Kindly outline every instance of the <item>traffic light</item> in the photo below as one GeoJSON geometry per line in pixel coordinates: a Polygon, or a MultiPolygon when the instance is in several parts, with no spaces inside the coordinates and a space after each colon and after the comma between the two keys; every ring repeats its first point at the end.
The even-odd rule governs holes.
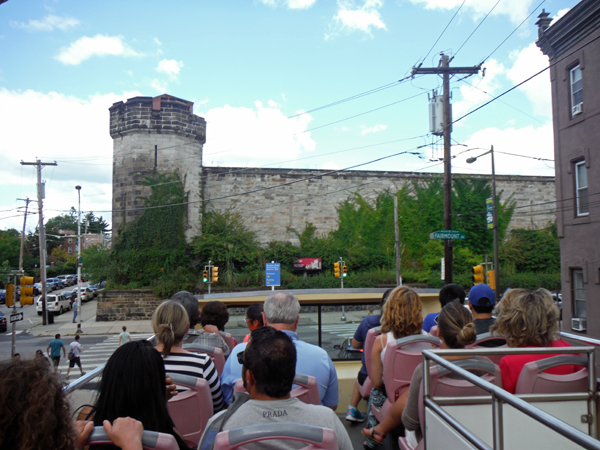
{"type": "Polygon", "coordinates": [[[348,269],[346,265],[345,265],[342,267],[343,277],[346,277],[347,275],[348,269]]]}
{"type": "Polygon", "coordinates": [[[334,262],[334,276],[339,278],[341,275],[340,270],[340,266],[341,266],[340,262],[336,262],[335,264],[334,262]]]}
{"type": "Polygon", "coordinates": [[[484,273],[484,269],[483,265],[478,265],[472,268],[473,275],[472,276],[473,283],[474,285],[483,284],[485,281],[484,273]]]}
{"type": "Polygon", "coordinates": [[[13,306],[14,302],[14,285],[12,284],[7,284],[6,286],[6,290],[5,305],[8,307],[13,306]]]}
{"type": "Polygon", "coordinates": [[[488,285],[495,291],[496,291],[496,287],[495,272],[494,270],[491,270],[487,272],[488,281],[488,285]]]}
{"type": "Polygon", "coordinates": [[[218,272],[219,270],[217,266],[213,266],[212,269],[212,281],[213,283],[218,282],[218,272]]]}
{"type": "Polygon", "coordinates": [[[208,282],[208,270],[205,269],[203,272],[203,282],[206,283],[208,282]]]}
{"type": "Polygon", "coordinates": [[[21,306],[26,305],[33,305],[33,297],[34,291],[33,287],[34,279],[33,277],[21,276],[20,279],[20,302],[21,306]]]}

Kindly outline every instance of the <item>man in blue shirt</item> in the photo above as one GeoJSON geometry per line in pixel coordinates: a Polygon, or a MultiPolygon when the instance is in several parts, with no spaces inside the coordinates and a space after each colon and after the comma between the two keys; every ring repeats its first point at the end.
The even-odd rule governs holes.
{"type": "Polygon", "coordinates": [[[47,348],[47,353],[51,358],[53,362],[54,366],[54,372],[56,373],[58,369],[58,366],[60,362],[60,354],[62,349],[63,356],[67,357],[66,356],[65,346],[64,342],[60,339],[61,335],[56,333],[55,339],[50,342],[47,348]]]}
{"type": "MultiPolygon", "coordinates": [[[[297,351],[296,373],[312,376],[316,378],[319,389],[321,404],[336,410],[339,399],[337,374],[334,365],[326,351],[319,347],[299,340],[296,331],[299,320],[300,305],[297,299],[292,293],[278,292],[271,295],[265,300],[263,308],[263,321],[265,325],[284,332],[292,339],[297,351]]],[[[247,343],[242,343],[234,347],[224,367],[221,378],[221,386],[225,400],[230,405],[236,381],[242,378],[242,365],[238,362],[237,354],[245,350],[247,343]]]]}
{"type": "MultiPolygon", "coordinates": [[[[451,283],[451,284],[446,285],[439,291],[439,299],[441,306],[440,310],[448,303],[458,300],[464,305],[466,295],[464,289],[460,285],[451,283]]],[[[428,333],[430,333],[431,328],[437,325],[436,319],[440,312],[432,313],[426,315],[423,322],[422,330],[428,333]]]]}

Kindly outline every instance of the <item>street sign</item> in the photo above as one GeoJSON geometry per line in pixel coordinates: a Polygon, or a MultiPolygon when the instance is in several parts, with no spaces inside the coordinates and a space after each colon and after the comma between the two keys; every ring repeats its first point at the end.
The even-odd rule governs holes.
{"type": "Polygon", "coordinates": [[[18,322],[23,320],[23,313],[16,313],[18,314],[14,314],[10,315],[10,323],[18,322]]]}
{"type": "Polygon", "coordinates": [[[462,240],[465,239],[465,233],[454,230],[441,230],[430,233],[430,239],[458,239],[462,240]]]}
{"type": "Polygon", "coordinates": [[[486,212],[487,228],[489,229],[493,229],[493,200],[492,198],[488,198],[487,200],[486,198],[486,212]]]}
{"type": "Polygon", "coordinates": [[[280,263],[266,263],[265,267],[266,271],[266,286],[280,286],[280,263]]]}

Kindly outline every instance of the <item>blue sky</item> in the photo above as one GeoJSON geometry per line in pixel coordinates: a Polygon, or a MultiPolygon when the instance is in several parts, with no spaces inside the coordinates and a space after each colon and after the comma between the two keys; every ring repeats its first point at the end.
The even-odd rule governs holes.
{"type": "MultiPolygon", "coordinates": [[[[441,87],[441,78],[432,74],[402,81],[419,62],[425,67],[437,67],[441,51],[453,57],[451,66],[474,66],[484,61],[485,75],[451,80],[454,119],[463,115],[546,67],[548,60],[535,45],[537,16],[543,7],[554,17],[564,14],[577,0],[286,0],[123,1],[85,2],[72,0],[22,1],[10,0],[0,6],[0,160],[0,229],[23,227],[19,198],[36,198],[35,169],[21,166],[19,161],[56,161],[58,166],[43,169],[46,185],[45,218],[52,217],[78,205],[75,185],[81,185],[82,209],[111,219],[112,142],[108,132],[108,109],[112,103],[138,95],[153,96],[166,93],[195,102],[194,111],[207,119],[207,142],[204,148],[204,165],[332,169],[345,168],[404,151],[416,152],[357,167],[364,170],[440,172],[441,140],[428,134],[428,93],[441,87]],[[314,109],[384,86],[374,93],[318,110],[314,109]]],[[[490,164],[487,156],[468,166],[466,158],[484,152],[479,150],[458,154],[468,148],[479,147],[531,157],[525,158],[497,153],[495,170],[502,174],[554,175],[554,163],[530,158],[554,159],[549,76],[548,71],[453,125],[454,172],[489,174],[490,164]]],[[[28,229],[34,229],[38,216],[29,216],[28,229]]]]}

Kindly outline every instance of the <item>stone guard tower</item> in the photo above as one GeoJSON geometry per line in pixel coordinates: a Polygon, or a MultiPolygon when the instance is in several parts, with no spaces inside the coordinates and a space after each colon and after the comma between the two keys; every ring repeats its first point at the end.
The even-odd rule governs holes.
{"type": "Polygon", "coordinates": [[[193,114],[193,102],[188,101],[164,94],[156,97],[135,97],[123,102],[114,103],[110,109],[110,134],[113,139],[113,237],[117,234],[119,226],[123,223],[129,223],[143,213],[133,209],[144,206],[142,202],[135,197],[150,195],[150,189],[139,184],[143,176],[148,176],[156,173],[177,172],[181,178],[186,177],[186,189],[189,193],[189,202],[195,202],[187,206],[186,238],[188,241],[200,231],[202,204],[201,196],[202,152],[206,137],[206,119],[193,114]]]}

